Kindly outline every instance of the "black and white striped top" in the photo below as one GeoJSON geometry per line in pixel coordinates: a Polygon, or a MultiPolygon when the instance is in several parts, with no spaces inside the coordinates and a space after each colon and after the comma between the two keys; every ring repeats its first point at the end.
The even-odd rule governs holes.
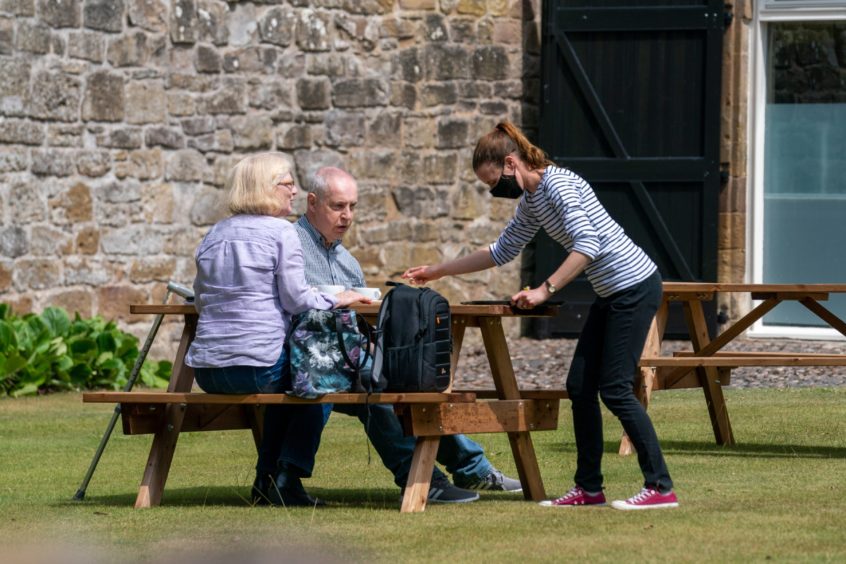
{"type": "Polygon", "coordinates": [[[555,242],[563,245],[567,252],[576,251],[589,257],[591,261],[584,271],[597,294],[605,297],[635,285],[652,275],[657,267],[644,251],[627,236],[621,226],[612,219],[598,200],[591,186],[583,179],[568,169],[548,166],[534,194],[525,190],[518,203],[515,214],[496,241],[489,247],[494,263],[500,266],[514,259],[542,226],[555,242]]]}

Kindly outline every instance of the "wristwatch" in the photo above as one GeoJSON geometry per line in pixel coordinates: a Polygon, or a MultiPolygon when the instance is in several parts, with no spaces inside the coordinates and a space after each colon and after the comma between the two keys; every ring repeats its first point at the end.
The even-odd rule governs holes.
{"type": "Polygon", "coordinates": [[[550,294],[553,294],[557,292],[558,288],[555,286],[547,279],[544,282],[545,285],[550,294]]]}

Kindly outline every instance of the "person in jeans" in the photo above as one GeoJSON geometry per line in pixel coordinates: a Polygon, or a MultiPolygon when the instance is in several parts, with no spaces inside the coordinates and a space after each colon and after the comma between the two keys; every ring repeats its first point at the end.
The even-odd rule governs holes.
{"type": "MultiPolygon", "coordinates": [[[[294,224],[303,246],[307,282],[312,285],[339,285],[347,288],[366,287],[363,271],[359,263],[342,244],[342,240],[352,224],[358,199],[357,184],[352,176],[339,168],[325,167],[315,172],[307,181],[307,212],[294,224]]],[[[437,459],[453,475],[455,486],[436,466],[428,495],[429,502],[452,503],[475,501],[479,496],[475,490],[487,490],[520,492],[522,488],[519,481],[508,477],[491,465],[479,444],[462,435],[448,435],[441,438],[437,459]]],[[[365,425],[368,436],[386,467],[393,474],[396,485],[405,487],[416,441],[414,437],[404,436],[402,427],[391,406],[379,404],[369,405],[369,414],[364,405],[343,405],[327,406],[327,417],[330,410],[358,417],[365,425]]]]}
{"type": "MultiPolygon", "coordinates": [[[[244,158],[234,166],[227,184],[228,207],[233,215],[215,224],[205,236],[196,252],[195,306],[199,314],[196,336],[186,354],[186,364],[194,368],[196,382],[205,392],[226,394],[281,393],[288,368],[288,359],[283,346],[293,315],[311,309],[329,309],[369,300],[353,292],[344,292],[334,296],[311,291],[305,279],[301,244],[294,228],[284,217],[291,213],[291,203],[298,190],[292,176],[291,160],[283,153],[264,153],[244,158]]],[[[289,506],[320,505],[324,502],[307,495],[300,478],[311,476],[324,422],[322,405],[272,405],[267,407],[252,496],[254,502],[289,506]]]]}
{"type": "Polygon", "coordinates": [[[531,308],[546,302],[554,293],[584,272],[598,296],[592,305],[573,358],[566,382],[572,409],[578,460],[572,489],[560,498],[541,502],[544,506],[564,507],[605,504],[601,466],[603,439],[599,398],[621,422],[637,451],[644,482],[641,491],[626,500],[613,501],[612,507],[624,510],[678,507],[678,500],[652,423],[633,391],[636,367],[662,294],[661,279],[655,264],[607,213],[586,181],[568,169],[555,166],[541,149],[532,145],[515,125],[504,121],[479,140],[475,148],[472,165],[477,178],[489,186],[492,196],[519,198],[515,213],[497,240],[488,247],[442,264],[411,267],[402,276],[414,283],[425,283],[449,275],[464,274],[502,265],[514,259],[541,227],[566,249],[569,256],[539,287],[521,290],[510,298],[515,307],[531,308]]]}

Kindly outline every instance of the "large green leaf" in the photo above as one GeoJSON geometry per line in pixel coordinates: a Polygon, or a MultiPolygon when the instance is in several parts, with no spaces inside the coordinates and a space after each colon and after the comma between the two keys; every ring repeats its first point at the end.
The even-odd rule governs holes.
{"type": "Polygon", "coordinates": [[[70,320],[67,314],[63,309],[54,307],[47,307],[40,317],[50,329],[54,336],[62,336],[66,334],[70,326],[70,320]]]}

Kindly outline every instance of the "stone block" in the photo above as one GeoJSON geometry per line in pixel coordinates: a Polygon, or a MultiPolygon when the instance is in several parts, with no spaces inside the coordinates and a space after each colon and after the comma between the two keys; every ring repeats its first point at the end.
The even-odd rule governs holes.
{"type": "Polygon", "coordinates": [[[20,227],[15,226],[13,227],[0,227],[0,254],[4,257],[14,258],[29,254],[30,243],[25,230],[20,227]]]}
{"type": "Polygon", "coordinates": [[[30,112],[33,117],[50,120],[65,121],[76,121],[79,117],[79,104],[81,88],[81,82],[76,78],[62,74],[41,71],[33,78],[30,112]]]}
{"type": "Polygon", "coordinates": [[[203,45],[198,45],[195,51],[194,64],[196,71],[202,73],[217,73],[221,72],[222,66],[222,57],[214,47],[203,45]]]}
{"type": "Polygon", "coordinates": [[[518,20],[496,20],[493,25],[492,36],[493,43],[497,45],[505,45],[520,46],[523,41],[523,36],[522,21],[518,20]]]}
{"type": "Polygon", "coordinates": [[[149,299],[148,293],[144,290],[130,286],[106,286],[97,288],[97,314],[107,320],[126,321],[124,322],[134,321],[133,316],[129,312],[129,305],[136,303],[147,303],[149,299]]]}
{"type": "Polygon", "coordinates": [[[311,126],[303,124],[294,125],[292,124],[286,124],[277,129],[275,138],[276,142],[276,147],[281,150],[289,150],[312,147],[313,139],[311,132],[311,126]]]}
{"type": "Polygon", "coordinates": [[[141,180],[147,180],[161,177],[163,173],[162,152],[160,148],[155,148],[146,150],[122,151],[115,153],[114,158],[115,163],[114,170],[115,176],[120,179],[129,178],[135,178],[141,180]]]}
{"type": "Polygon", "coordinates": [[[415,38],[419,25],[418,21],[408,19],[401,17],[396,17],[383,19],[381,26],[381,32],[383,36],[402,40],[415,38]]]}
{"type": "Polygon", "coordinates": [[[297,21],[297,15],[294,10],[288,7],[274,7],[267,11],[261,18],[258,25],[260,40],[265,43],[269,43],[283,47],[289,46],[294,39],[296,31],[297,21]]]}
{"type": "Polygon", "coordinates": [[[227,129],[216,131],[212,133],[189,139],[187,143],[188,148],[195,149],[203,153],[215,152],[216,153],[231,153],[235,148],[232,132],[227,129]]]}
{"type": "Polygon", "coordinates": [[[437,82],[424,85],[421,90],[420,101],[424,106],[429,107],[443,105],[450,105],[455,104],[458,100],[458,95],[457,88],[454,82],[437,82]]]}
{"type": "Polygon", "coordinates": [[[46,139],[49,146],[62,147],[76,147],[81,145],[84,128],[82,125],[49,124],[48,126],[46,139]]]}
{"type": "Polygon", "coordinates": [[[167,99],[162,81],[154,80],[152,81],[132,81],[126,87],[126,122],[133,124],[156,123],[164,122],[167,116],[167,99]]]}
{"type": "Polygon", "coordinates": [[[389,149],[378,149],[369,148],[357,151],[350,151],[348,159],[350,173],[357,178],[371,178],[385,181],[393,179],[397,176],[395,171],[399,157],[396,151],[389,149]]]}
{"type": "Polygon", "coordinates": [[[11,147],[5,146],[0,153],[0,173],[14,172],[26,170],[29,164],[28,149],[21,147],[11,147]]]}
{"type": "Polygon", "coordinates": [[[209,133],[215,131],[216,127],[216,123],[215,118],[208,116],[198,116],[181,120],[180,122],[182,129],[186,135],[193,136],[209,133]]]}
{"type": "Polygon", "coordinates": [[[94,32],[80,31],[82,32],[71,32],[68,36],[68,56],[74,58],[86,60],[97,63],[103,62],[104,58],[105,41],[102,35],[94,32]]]}
{"type": "Polygon", "coordinates": [[[487,11],[486,0],[458,0],[456,9],[459,14],[465,14],[475,16],[481,16],[485,15],[487,11]]]}
{"type": "Polygon", "coordinates": [[[462,184],[453,198],[451,217],[458,219],[473,220],[483,216],[486,209],[482,195],[476,185],[462,184]]]}
{"type": "Polygon", "coordinates": [[[133,260],[130,267],[130,280],[135,284],[158,281],[166,282],[171,279],[176,266],[176,262],[174,257],[147,257],[133,260]]]}
{"type": "Polygon", "coordinates": [[[81,0],[37,0],[38,15],[42,21],[55,28],[80,27],[81,21],[81,0]]]}
{"type": "Polygon", "coordinates": [[[70,289],[48,294],[45,299],[44,304],[45,307],[50,306],[64,308],[72,317],[77,314],[84,318],[92,317],[93,311],[93,306],[94,294],[92,290],[78,289],[70,289]]]}
{"type": "Polygon", "coordinates": [[[12,281],[12,275],[14,268],[12,261],[0,260],[0,293],[6,293],[11,289],[12,281]]]}
{"type": "Polygon", "coordinates": [[[402,139],[401,133],[403,120],[401,113],[389,112],[381,112],[375,118],[370,121],[367,131],[367,144],[373,146],[400,147],[402,139]]]}
{"type": "Polygon", "coordinates": [[[417,93],[415,88],[412,84],[397,82],[391,82],[391,90],[390,105],[400,108],[411,110],[415,109],[417,98],[417,93]]]}
{"type": "Polygon", "coordinates": [[[15,48],[19,51],[27,52],[35,54],[46,54],[50,52],[51,38],[51,31],[48,26],[40,22],[35,22],[21,21],[18,25],[15,40],[15,48]]]}
{"type": "Polygon", "coordinates": [[[83,25],[87,28],[110,32],[120,32],[123,26],[124,4],[124,0],[85,0],[85,4],[83,10],[83,25]]]}
{"type": "Polygon", "coordinates": [[[343,157],[335,151],[324,149],[308,150],[295,151],[294,156],[297,173],[300,178],[304,178],[318,169],[325,166],[332,166],[340,168],[345,168],[343,157]]]}
{"type": "Polygon", "coordinates": [[[326,114],[325,122],[326,132],[326,136],[325,143],[329,146],[343,146],[345,147],[363,145],[365,139],[366,125],[365,116],[360,112],[349,112],[333,110],[326,114]]]}
{"type": "Polygon", "coordinates": [[[274,72],[276,60],[276,51],[272,48],[246,47],[233,51],[227,52],[223,58],[223,70],[228,73],[262,73],[269,74],[274,72]]]}
{"type": "Polygon", "coordinates": [[[394,74],[403,80],[409,82],[416,82],[420,80],[424,77],[424,71],[421,52],[416,46],[412,48],[404,49],[395,57],[394,65],[395,67],[394,74]]]}
{"type": "Polygon", "coordinates": [[[80,175],[91,177],[99,177],[104,175],[110,171],[111,167],[111,158],[108,151],[92,150],[81,150],[76,153],[76,162],[77,170],[80,175]]]}
{"type": "Polygon", "coordinates": [[[48,205],[51,215],[51,219],[54,224],[59,225],[85,223],[93,220],[93,211],[92,198],[90,189],[86,184],[79,182],[52,198],[48,199],[48,205]]]}
{"type": "Polygon", "coordinates": [[[423,75],[430,80],[444,80],[472,78],[470,61],[470,57],[466,49],[458,45],[430,44],[423,47],[422,60],[423,75]]]}
{"type": "Polygon", "coordinates": [[[269,116],[265,115],[257,115],[252,114],[245,116],[239,116],[233,117],[230,121],[230,125],[235,149],[245,151],[251,151],[271,148],[273,141],[273,123],[269,116]]]}
{"type": "Polygon", "coordinates": [[[271,83],[263,82],[254,89],[249,99],[249,103],[251,107],[277,112],[281,112],[291,107],[293,98],[291,84],[286,81],[273,80],[271,83]]]}
{"type": "Polygon", "coordinates": [[[99,71],[89,75],[86,81],[85,93],[82,106],[82,113],[83,119],[91,121],[100,121],[115,122],[124,120],[126,101],[124,86],[124,80],[122,76],[104,71],[99,71]]]}
{"type": "Polygon", "coordinates": [[[207,187],[203,187],[194,194],[193,202],[189,211],[189,216],[191,224],[197,226],[205,226],[212,225],[228,216],[229,212],[225,203],[225,192],[207,187]]]}
{"type": "Polygon", "coordinates": [[[64,256],[72,253],[73,249],[73,244],[72,237],[68,234],[60,230],[47,225],[32,225],[30,232],[30,254],[36,256],[64,256]]]}
{"type": "Polygon", "coordinates": [[[42,290],[54,287],[61,284],[61,270],[60,265],[57,261],[50,259],[19,259],[15,261],[15,268],[13,274],[13,284],[16,290],[20,292],[30,292],[34,290],[42,290]]]}
{"type": "Polygon", "coordinates": [[[403,145],[414,148],[431,147],[435,146],[436,134],[436,125],[435,121],[427,117],[420,118],[416,117],[404,117],[402,125],[402,139],[403,145]]]}
{"type": "Polygon", "coordinates": [[[461,148],[465,146],[469,143],[469,124],[466,119],[454,118],[444,118],[437,121],[437,147],[442,149],[449,148],[461,148]]]}
{"type": "Polygon", "coordinates": [[[424,177],[428,183],[435,184],[451,184],[455,182],[457,178],[457,155],[453,152],[424,155],[423,160],[423,171],[424,177]]]}
{"type": "Polygon", "coordinates": [[[165,171],[165,176],[166,180],[181,181],[202,181],[208,174],[208,167],[205,159],[202,154],[195,150],[191,149],[179,150],[168,155],[165,171]]]}
{"type": "Polygon", "coordinates": [[[148,147],[160,146],[171,149],[180,149],[185,147],[185,140],[184,135],[180,131],[170,127],[164,126],[154,126],[146,129],[145,134],[145,142],[148,147]]]}
{"type": "Polygon", "coordinates": [[[426,42],[431,43],[446,42],[450,40],[446,19],[441,14],[432,14],[426,16],[423,20],[422,32],[426,42]]]}
{"type": "Polygon", "coordinates": [[[217,187],[222,187],[226,184],[229,174],[234,166],[242,157],[238,155],[216,155],[213,164],[212,169],[211,184],[217,187]]]}
{"type": "Polygon", "coordinates": [[[75,171],[75,164],[73,155],[69,152],[59,149],[32,150],[32,159],[31,170],[33,174],[47,176],[57,176],[61,177],[73,175],[75,171]]]}
{"type": "Polygon", "coordinates": [[[198,113],[215,115],[220,114],[242,114],[246,112],[246,87],[241,83],[240,85],[230,85],[226,86],[221,90],[210,95],[205,96],[198,101],[198,113]]]}
{"type": "Polygon", "coordinates": [[[42,185],[38,180],[31,178],[12,180],[8,185],[8,198],[11,210],[11,223],[17,225],[27,225],[32,223],[41,222],[46,219],[46,207],[42,191],[42,185]]]}
{"type": "Polygon", "coordinates": [[[75,243],[75,249],[78,254],[89,255],[93,255],[97,253],[99,249],[99,228],[92,226],[87,226],[80,229],[76,236],[75,243]]]}
{"type": "Polygon", "coordinates": [[[106,57],[110,64],[116,67],[143,66],[147,61],[149,57],[148,46],[148,39],[146,33],[142,31],[136,31],[136,32],[113,39],[109,43],[107,50],[106,57]]]}
{"type": "Polygon", "coordinates": [[[75,285],[98,286],[108,283],[110,278],[108,266],[101,260],[94,258],[75,256],[68,256],[63,261],[66,285],[75,285]]]}
{"type": "Polygon", "coordinates": [[[25,114],[30,102],[30,80],[31,68],[29,62],[16,58],[0,57],[0,74],[3,78],[0,82],[0,114],[12,116],[21,116],[25,114]]]}
{"type": "Polygon", "coordinates": [[[35,16],[35,4],[34,0],[0,0],[0,11],[19,16],[35,16]]]}
{"type": "Polygon", "coordinates": [[[189,116],[195,113],[195,105],[193,97],[190,94],[182,92],[167,92],[167,108],[170,116],[179,117],[189,116]]]}
{"type": "Polygon", "coordinates": [[[244,9],[246,5],[235,6],[233,12],[228,8],[226,3],[220,0],[199,0],[197,4],[199,19],[199,41],[210,41],[216,46],[245,44],[239,43],[240,39],[233,30],[240,27],[239,19],[246,20],[250,30],[247,35],[246,42],[251,43],[254,39],[257,18],[253,9],[244,9]]]}
{"type": "Polygon", "coordinates": [[[332,43],[331,30],[332,17],[327,13],[308,10],[299,11],[298,18],[295,32],[296,42],[299,48],[307,52],[318,52],[329,51],[332,43]]]}
{"type": "Polygon", "coordinates": [[[436,10],[436,5],[435,0],[400,0],[399,3],[401,9],[406,10],[436,10]]]}
{"type": "Polygon", "coordinates": [[[96,144],[101,147],[121,149],[136,149],[141,147],[143,143],[142,129],[138,128],[123,127],[116,129],[112,129],[102,132],[96,134],[96,144]]]}
{"type": "Polygon", "coordinates": [[[200,32],[199,20],[198,18],[196,0],[173,0],[171,8],[171,19],[169,24],[171,41],[175,44],[185,43],[190,44],[195,43],[198,39],[200,32]]]}
{"type": "Polygon", "coordinates": [[[328,109],[331,105],[331,82],[326,78],[305,78],[297,80],[296,86],[297,99],[301,109],[306,110],[323,110],[328,109]]]}
{"type": "MultiPolygon", "coordinates": [[[[175,227],[167,231],[164,243],[164,252],[168,254],[185,257],[192,257],[197,247],[197,243],[201,240],[207,229],[190,226],[184,226],[182,227],[175,227]]],[[[193,260],[189,261],[193,264],[193,260]]]]}
{"type": "Polygon", "coordinates": [[[389,99],[390,91],[388,85],[384,80],[370,78],[366,79],[348,79],[337,81],[333,86],[333,101],[335,106],[341,108],[386,106],[389,99]]]}
{"type": "Polygon", "coordinates": [[[476,49],[472,56],[473,72],[473,76],[478,80],[503,80],[511,76],[509,60],[506,52],[504,48],[499,46],[484,46],[476,49]]]}
{"type": "Polygon", "coordinates": [[[11,55],[14,51],[14,28],[15,20],[10,17],[0,17],[0,55],[11,55]]]}
{"type": "Polygon", "coordinates": [[[161,230],[147,225],[134,225],[122,226],[101,232],[101,247],[103,252],[107,254],[139,256],[160,254],[163,250],[163,235],[161,230]]]}
{"type": "Polygon", "coordinates": [[[130,24],[152,32],[166,32],[168,28],[167,18],[168,8],[166,0],[127,0],[127,14],[130,24]]]}
{"type": "Polygon", "coordinates": [[[175,204],[173,190],[171,184],[156,184],[146,183],[141,186],[140,191],[144,220],[148,223],[157,223],[168,224],[173,222],[174,210],[175,204]]]}
{"type": "Polygon", "coordinates": [[[45,138],[44,128],[42,124],[28,121],[9,119],[11,120],[0,120],[0,143],[31,145],[41,145],[45,138]]]}

